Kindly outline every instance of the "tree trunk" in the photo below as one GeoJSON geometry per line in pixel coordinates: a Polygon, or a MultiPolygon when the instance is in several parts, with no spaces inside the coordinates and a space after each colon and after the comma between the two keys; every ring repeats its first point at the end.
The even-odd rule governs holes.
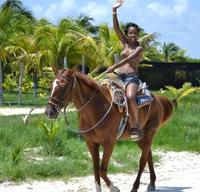
{"type": "Polygon", "coordinates": [[[22,85],[24,73],[24,65],[23,61],[20,61],[19,66],[20,75],[19,78],[19,85],[18,89],[19,93],[18,98],[18,104],[21,105],[22,103],[22,85]]]}
{"type": "Polygon", "coordinates": [[[33,74],[33,96],[36,97],[37,97],[38,81],[38,72],[36,68],[35,67],[33,74]]]}
{"type": "Polygon", "coordinates": [[[0,62],[0,105],[3,105],[3,90],[2,86],[3,82],[3,68],[1,60],[0,62]]]}

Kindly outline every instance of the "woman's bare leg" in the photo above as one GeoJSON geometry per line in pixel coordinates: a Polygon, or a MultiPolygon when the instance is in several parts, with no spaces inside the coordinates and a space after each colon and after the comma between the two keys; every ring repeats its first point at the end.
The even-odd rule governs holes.
{"type": "Polygon", "coordinates": [[[141,137],[139,127],[139,116],[138,107],[136,103],[136,99],[135,99],[138,88],[138,85],[134,83],[129,83],[126,88],[126,94],[128,102],[129,110],[129,120],[130,128],[133,130],[130,130],[131,134],[130,137],[137,141],[141,139],[141,137]]]}

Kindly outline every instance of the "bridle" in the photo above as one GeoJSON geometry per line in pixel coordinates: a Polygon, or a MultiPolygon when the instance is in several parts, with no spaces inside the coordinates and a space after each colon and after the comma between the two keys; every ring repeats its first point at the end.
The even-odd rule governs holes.
{"type": "MultiPolygon", "coordinates": [[[[56,98],[51,96],[50,98],[49,96],[48,104],[52,104],[54,106],[58,113],[60,112],[63,105],[65,101],[66,96],[68,96],[72,90],[73,88],[74,86],[75,88],[75,79],[68,90],[67,88],[63,93],[61,99],[56,98]]],[[[66,79],[62,78],[59,79],[62,80],[62,79],[66,81],[66,79]]]]}
{"type": "MultiPolygon", "coordinates": [[[[83,102],[82,96],[80,90],[80,84],[77,79],[75,75],[73,75],[73,82],[70,88],[66,90],[63,94],[62,99],[58,99],[54,97],[50,97],[48,103],[54,105],[58,113],[61,111],[61,107],[65,101],[65,97],[69,95],[72,90],[73,89],[77,87],[75,86],[79,86],[79,94],[83,104],[80,108],[76,110],[76,112],[80,112],[82,110],[87,106],[88,106],[91,101],[93,100],[96,95],[98,91],[96,90],[92,96],[90,98],[84,105],[83,102]],[[55,101],[57,102],[54,102],[55,101]]],[[[113,101],[111,99],[110,105],[108,109],[101,119],[94,125],[91,127],[85,130],[81,131],[82,130],[76,131],[70,128],[70,130],[76,133],[81,134],[86,133],[96,128],[106,117],[111,110],[113,105],[113,101]]],[[[66,122],[69,126],[69,124],[66,118],[66,114],[65,115],[64,113],[66,122]]],[[[64,112],[65,113],[66,113],[65,109],[64,112]]]]}
{"type": "MultiPolygon", "coordinates": [[[[73,83],[71,83],[71,85],[69,89],[67,89],[64,91],[61,99],[58,99],[54,97],[49,97],[48,104],[52,104],[54,106],[58,113],[61,111],[61,107],[62,108],[65,101],[65,99],[68,95],[69,97],[70,92],[78,86],[79,90],[79,93],[78,91],[81,101],[82,105],[78,110],[77,108],[77,112],[78,112],[85,108],[94,98],[97,93],[97,91],[95,91],[95,92],[86,103],[83,103],[83,99],[80,88],[80,85],[78,81],[76,76],[74,74],[73,77],[73,83]]],[[[64,77],[63,80],[65,80],[64,77]]]]}

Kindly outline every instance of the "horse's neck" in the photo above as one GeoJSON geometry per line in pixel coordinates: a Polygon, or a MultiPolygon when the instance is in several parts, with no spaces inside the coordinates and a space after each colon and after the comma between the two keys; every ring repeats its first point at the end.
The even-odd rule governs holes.
{"type": "Polygon", "coordinates": [[[95,116],[94,112],[96,111],[100,111],[104,112],[105,104],[105,100],[102,95],[101,97],[99,92],[88,85],[79,80],[74,91],[73,100],[73,102],[80,114],[80,115],[84,115],[91,116],[89,115],[95,116]],[[100,107],[101,109],[101,110],[99,109],[100,107]],[[82,110],[79,110],[80,108],[82,110]]]}

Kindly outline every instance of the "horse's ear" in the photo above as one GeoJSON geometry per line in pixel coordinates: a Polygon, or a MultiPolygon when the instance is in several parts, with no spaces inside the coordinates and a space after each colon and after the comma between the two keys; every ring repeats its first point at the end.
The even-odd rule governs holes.
{"type": "Polygon", "coordinates": [[[52,69],[55,75],[57,75],[58,71],[58,70],[55,65],[52,65],[52,69]]]}

